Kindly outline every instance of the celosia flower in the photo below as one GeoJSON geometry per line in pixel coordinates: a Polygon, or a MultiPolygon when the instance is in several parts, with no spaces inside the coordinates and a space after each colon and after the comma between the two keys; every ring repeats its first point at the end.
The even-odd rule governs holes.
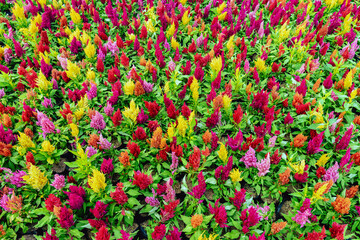
{"type": "Polygon", "coordinates": [[[126,194],[123,190],[123,185],[122,183],[118,183],[116,188],[115,191],[110,193],[110,197],[118,203],[118,204],[123,205],[128,201],[128,198],[126,194]]]}
{"type": "Polygon", "coordinates": [[[54,180],[52,184],[50,185],[56,188],[57,190],[61,190],[64,186],[65,188],[65,177],[62,175],[55,174],[54,180]]]}
{"type": "Polygon", "coordinates": [[[331,234],[332,239],[333,238],[336,238],[338,240],[343,240],[344,238],[344,232],[346,225],[341,225],[335,222],[334,223],[333,221],[332,226],[329,230],[331,234]]]}
{"type": "Polygon", "coordinates": [[[102,225],[97,233],[96,232],[95,240],[110,240],[110,234],[106,228],[107,227],[103,225],[103,227],[102,225]]]}
{"type": "Polygon", "coordinates": [[[274,235],[276,234],[286,227],[287,223],[288,222],[280,222],[276,223],[272,223],[271,228],[271,230],[270,235],[274,235]]]}
{"type": "Polygon", "coordinates": [[[164,236],[165,238],[166,230],[166,226],[163,224],[161,224],[157,226],[154,229],[154,231],[151,235],[152,239],[157,240],[163,240],[164,236]]]}
{"type": "Polygon", "coordinates": [[[189,192],[189,195],[191,195],[196,198],[199,199],[202,197],[206,190],[206,186],[205,179],[203,175],[202,170],[198,175],[198,180],[199,184],[198,185],[193,187],[192,192],[189,192]]]}
{"type": "Polygon", "coordinates": [[[238,211],[240,210],[242,205],[246,200],[245,198],[246,194],[246,190],[242,188],[241,191],[239,191],[235,189],[235,195],[234,197],[230,197],[229,199],[234,205],[237,209],[238,211]]]}
{"type": "Polygon", "coordinates": [[[41,190],[46,184],[48,180],[44,174],[45,173],[41,172],[39,168],[33,165],[31,165],[29,169],[29,173],[27,175],[23,176],[24,181],[28,184],[32,186],[32,188],[36,189],[37,190],[41,190]]]}
{"type": "Polygon", "coordinates": [[[90,125],[91,127],[97,130],[103,130],[106,126],[106,122],[105,124],[104,117],[97,111],[96,111],[94,116],[92,117],[90,125]]]}
{"type": "Polygon", "coordinates": [[[331,203],[331,204],[336,212],[340,213],[342,215],[349,213],[351,202],[349,198],[344,198],[338,195],[335,201],[331,203]]]}
{"type": "Polygon", "coordinates": [[[149,185],[153,183],[153,180],[151,175],[149,175],[142,173],[139,171],[134,171],[134,176],[133,185],[135,185],[139,187],[142,190],[146,189],[149,185]]]}
{"type": "Polygon", "coordinates": [[[104,157],[102,164],[101,165],[101,171],[105,174],[109,174],[113,171],[114,167],[112,161],[114,160],[110,158],[109,159],[105,159],[104,157]]]}
{"type": "Polygon", "coordinates": [[[326,170],[326,172],[323,177],[323,180],[325,181],[332,180],[335,184],[337,180],[338,180],[339,176],[338,170],[339,168],[338,162],[334,162],[336,163],[331,167],[327,169],[329,170],[326,170]]]}
{"type": "Polygon", "coordinates": [[[60,211],[57,221],[60,225],[63,228],[68,229],[72,226],[74,225],[73,216],[72,211],[64,206],[64,207],[61,208],[60,211]]]}
{"type": "Polygon", "coordinates": [[[243,178],[241,176],[242,171],[241,173],[238,168],[234,169],[236,168],[232,169],[229,175],[233,183],[239,182],[242,181],[243,178]]]}
{"type": "Polygon", "coordinates": [[[109,204],[104,204],[103,202],[99,201],[97,201],[95,205],[94,209],[90,209],[90,211],[94,216],[95,218],[100,219],[105,216],[106,212],[107,213],[106,209],[108,205],[109,204]]]}
{"type": "Polygon", "coordinates": [[[270,166],[270,156],[268,153],[267,156],[262,160],[261,160],[258,162],[256,164],[257,169],[259,170],[258,175],[260,177],[264,176],[269,172],[270,166]]]}
{"type": "Polygon", "coordinates": [[[196,214],[192,216],[191,219],[191,226],[194,228],[196,228],[201,225],[203,221],[203,217],[202,214],[196,214]]]}
{"type": "Polygon", "coordinates": [[[220,159],[221,160],[226,163],[228,159],[227,156],[227,151],[225,145],[221,142],[219,142],[220,146],[220,150],[217,152],[220,159]]]}
{"type": "Polygon", "coordinates": [[[99,171],[95,169],[93,171],[93,175],[91,178],[89,175],[88,183],[91,188],[94,192],[98,193],[102,190],[105,189],[106,185],[105,179],[105,175],[99,171]]]}
{"type": "Polygon", "coordinates": [[[214,214],[214,216],[216,223],[218,223],[221,228],[228,227],[227,222],[227,213],[225,208],[222,204],[220,207],[218,206],[220,198],[215,203],[214,207],[213,208],[209,202],[209,210],[211,214],[214,214]]]}
{"type": "Polygon", "coordinates": [[[257,159],[255,155],[255,150],[251,147],[249,147],[249,150],[244,154],[246,155],[239,160],[243,162],[244,162],[244,163],[246,167],[247,168],[252,167],[256,167],[257,159]]]}
{"type": "Polygon", "coordinates": [[[129,108],[125,107],[125,110],[122,112],[125,117],[130,119],[131,120],[136,123],[136,120],[139,113],[139,107],[137,107],[133,99],[132,101],[131,99],[130,106],[129,108]]]}

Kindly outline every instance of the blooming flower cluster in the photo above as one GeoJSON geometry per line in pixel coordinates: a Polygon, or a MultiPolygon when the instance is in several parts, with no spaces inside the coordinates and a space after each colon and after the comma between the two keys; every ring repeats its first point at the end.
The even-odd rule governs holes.
{"type": "Polygon", "coordinates": [[[34,238],[47,240],[66,239],[157,239],[161,240],[196,239],[348,239],[357,237],[360,220],[359,182],[360,150],[359,146],[360,106],[360,59],[359,54],[360,10],[359,1],[341,0],[211,0],[207,1],[177,0],[88,1],[72,0],[0,0],[0,239],[34,238]]]}

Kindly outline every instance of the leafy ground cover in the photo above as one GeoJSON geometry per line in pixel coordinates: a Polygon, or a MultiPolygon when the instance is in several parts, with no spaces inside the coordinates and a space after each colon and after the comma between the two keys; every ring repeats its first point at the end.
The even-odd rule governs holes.
{"type": "Polygon", "coordinates": [[[201,240],[230,239],[308,239],[360,239],[360,206],[358,188],[360,173],[360,146],[359,142],[360,106],[358,37],[360,28],[360,7],[358,1],[338,0],[231,0],[227,1],[153,0],[92,1],[86,0],[20,1],[0,0],[0,239],[123,239],[197,239],[201,240]]]}

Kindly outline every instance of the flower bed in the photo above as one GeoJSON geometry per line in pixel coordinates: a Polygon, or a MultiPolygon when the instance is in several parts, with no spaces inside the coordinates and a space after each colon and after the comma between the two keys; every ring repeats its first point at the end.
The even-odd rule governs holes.
{"type": "Polygon", "coordinates": [[[250,0],[210,1],[120,1],[56,0],[24,1],[0,0],[0,235],[2,239],[168,239],[245,239],[360,239],[360,208],[358,188],[360,176],[360,146],[359,142],[360,106],[358,37],[360,28],[360,7],[349,1],[250,0]]]}

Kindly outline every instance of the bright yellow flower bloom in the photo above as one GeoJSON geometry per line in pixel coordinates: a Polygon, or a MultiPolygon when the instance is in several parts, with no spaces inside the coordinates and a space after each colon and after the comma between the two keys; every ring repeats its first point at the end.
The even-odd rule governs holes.
{"type": "Polygon", "coordinates": [[[124,85],[123,90],[124,88],[124,93],[127,95],[133,95],[135,87],[135,84],[134,83],[131,79],[127,81],[124,85]]]}
{"type": "Polygon", "coordinates": [[[310,200],[311,202],[312,203],[313,203],[315,199],[315,201],[324,199],[324,197],[322,196],[326,190],[328,186],[329,183],[327,183],[325,184],[319,188],[316,192],[314,190],[313,195],[310,200]]]}
{"type": "Polygon", "coordinates": [[[86,78],[90,80],[94,80],[95,78],[95,72],[89,69],[87,72],[86,77],[86,78]]]}
{"type": "Polygon", "coordinates": [[[229,175],[233,183],[242,181],[244,179],[241,177],[242,171],[240,173],[239,169],[235,168],[237,169],[232,169],[229,175]]]}
{"type": "Polygon", "coordinates": [[[41,190],[46,184],[48,180],[44,174],[45,173],[41,172],[39,168],[34,165],[31,164],[29,171],[29,172],[27,175],[23,176],[24,181],[28,184],[33,188],[37,190],[41,190]]]}
{"type": "Polygon", "coordinates": [[[77,125],[73,123],[71,123],[70,126],[71,131],[71,135],[74,137],[77,137],[79,133],[79,130],[77,125]]]}
{"type": "Polygon", "coordinates": [[[199,91],[198,93],[199,88],[199,84],[198,80],[194,77],[192,82],[190,86],[190,89],[192,93],[192,96],[195,102],[197,102],[199,97],[199,91]]]}
{"type": "Polygon", "coordinates": [[[220,159],[225,163],[227,162],[228,158],[228,153],[225,146],[222,142],[219,142],[220,146],[220,150],[217,152],[220,159]]]}
{"type": "Polygon", "coordinates": [[[227,49],[229,50],[234,48],[234,41],[233,43],[234,39],[234,36],[236,35],[232,35],[229,39],[226,45],[227,49]]]}
{"type": "Polygon", "coordinates": [[[41,146],[42,146],[42,151],[46,152],[50,154],[55,150],[55,147],[49,142],[51,141],[46,140],[44,141],[43,142],[41,146]]]}
{"type": "Polygon", "coordinates": [[[19,6],[19,4],[17,3],[14,4],[13,13],[16,17],[16,18],[21,19],[25,19],[24,8],[19,6]]]}
{"type": "Polygon", "coordinates": [[[46,79],[45,75],[41,72],[38,75],[38,77],[36,81],[38,88],[44,91],[47,91],[52,85],[52,83],[46,79]]]}
{"type": "Polygon", "coordinates": [[[344,83],[344,87],[346,90],[350,88],[352,84],[353,75],[351,70],[350,72],[349,70],[349,72],[346,77],[344,83]]]}
{"type": "Polygon", "coordinates": [[[99,171],[95,169],[93,171],[93,177],[90,177],[89,175],[88,183],[91,188],[94,192],[98,193],[106,187],[107,185],[105,181],[105,175],[99,171]]]}
{"type": "Polygon", "coordinates": [[[220,14],[221,14],[226,6],[226,2],[223,2],[217,9],[217,13],[220,14]]]}
{"type": "Polygon", "coordinates": [[[171,47],[175,50],[181,45],[176,41],[174,37],[172,37],[171,40],[171,47]]]}
{"type": "Polygon", "coordinates": [[[320,158],[316,163],[316,165],[320,167],[320,166],[324,166],[330,158],[329,156],[328,158],[328,154],[323,154],[320,158]]]}
{"type": "Polygon", "coordinates": [[[180,0],[180,3],[184,6],[186,4],[187,0],[180,0]]]}
{"type": "Polygon", "coordinates": [[[185,137],[186,131],[188,127],[188,125],[186,119],[181,115],[180,115],[177,120],[178,120],[178,124],[177,128],[178,130],[180,135],[184,137],[185,137]]]}
{"type": "Polygon", "coordinates": [[[67,63],[67,68],[66,73],[69,78],[73,80],[77,78],[80,74],[80,67],[79,67],[74,63],[73,63],[69,60],[67,61],[68,65],[67,63]]]}
{"type": "Polygon", "coordinates": [[[151,19],[150,19],[144,23],[146,24],[145,25],[148,32],[153,33],[156,31],[156,30],[153,25],[153,23],[151,19]]]}
{"type": "Polygon", "coordinates": [[[168,128],[167,133],[168,138],[171,142],[175,134],[175,128],[172,123],[168,128]]]}
{"type": "Polygon", "coordinates": [[[225,12],[221,14],[218,16],[219,21],[223,21],[227,15],[227,12],[225,12]]]}
{"type": "Polygon", "coordinates": [[[358,90],[356,89],[352,91],[350,95],[349,102],[350,104],[352,101],[357,95],[358,90]]]}
{"type": "Polygon", "coordinates": [[[216,234],[210,234],[209,237],[206,237],[205,232],[203,232],[198,239],[199,240],[214,240],[216,239],[218,235],[216,234]]]}
{"type": "Polygon", "coordinates": [[[81,40],[82,44],[87,45],[89,43],[90,45],[91,37],[85,32],[83,32],[81,37],[80,38],[80,42],[81,40]]]}
{"type": "Polygon", "coordinates": [[[165,93],[168,94],[170,90],[170,83],[168,82],[166,82],[163,88],[165,93]]]}
{"type": "Polygon", "coordinates": [[[77,121],[79,121],[83,116],[85,112],[84,108],[81,108],[77,109],[74,113],[74,115],[77,121]]]}
{"type": "Polygon", "coordinates": [[[78,101],[77,107],[80,108],[88,109],[89,107],[88,98],[86,93],[83,97],[82,96],[79,102],[78,101]]]}
{"type": "Polygon", "coordinates": [[[139,107],[137,107],[134,101],[135,100],[131,100],[130,104],[130,108],[125,107],[125,110],[123,111],[123,115],[127,118],[131,119],[135,124],[136,122],[136,120],[139,113],[139,107]]]}
{"type": "Polygon", "coordinates": [[[188,10],[186,11],[185,12],[182,17],[182,22],[185,27],[190,21],[190,19],[188,15],[189,15],[189,11],[188,10]]]}
{"type": "Polygon", "coordinates": [[[228,111],[230,109],[231,101],[232,101],[230,97],[229,96],[225,94],[223,97],[223,105],[226,111],[228,111]]]}
{"type": "Polygon", "coordinates": [[[291,167],[295,173],[303,174],[304,173],[305,165],[305,160],[302,160],[298,163],[289,163],[291,167]]]}
{"type": "Polygon", "coordinates": [[[93,58],[95,56],[96,50],[94,45],[90,43],[85,47],[84,51],[87,57],[89,58],[93,58]]]}
{"type": "Polygon", "coordinates": [[[210,67],[215,73],[216,76],[218,73],[222,68],[222,60],[220,55],[219,57],[215,58],[212,59],[210,63],[210,67]]]}
{"type": "Polygon", "coordinates": [[[41,6],[44,7],[46,3],[46,0],[40,0],[38,1],[41,6]]]}
{"type": "Polygon", "coordinates": [[[166,33],[167,37],[170,37],[174,35],[176,28],[174,23],[171,25],[170,26],[166,33]]]}
{"type": "Polygon", "coordinates": [[[258,57],[255,63],[255,66],[257,70],[261,72],[266,70],[266,68],[265,61],[258,57]]]}
{"type": "Polygon", "coordinates": [[[79,24],[81,22],[81,18],[80,14],[76,12],[73,8],[71,8],[70,15],[71,19],[74,23],[75,24],[79,24]]]}
{"type": "Polygon", "coordinates": [[[53,5],[55,9],[59,9],[61,5],[55,0],[53,0],[52,2],[52,6],[53,5]]]}
{"type": "Polygon", "coordinates": [[[18,138],[19,143],[22,148],[35,148],[35,144],[34,144],[29,136],[24,133],[20,132],[19,133],[20,136],[18,138]]]}

